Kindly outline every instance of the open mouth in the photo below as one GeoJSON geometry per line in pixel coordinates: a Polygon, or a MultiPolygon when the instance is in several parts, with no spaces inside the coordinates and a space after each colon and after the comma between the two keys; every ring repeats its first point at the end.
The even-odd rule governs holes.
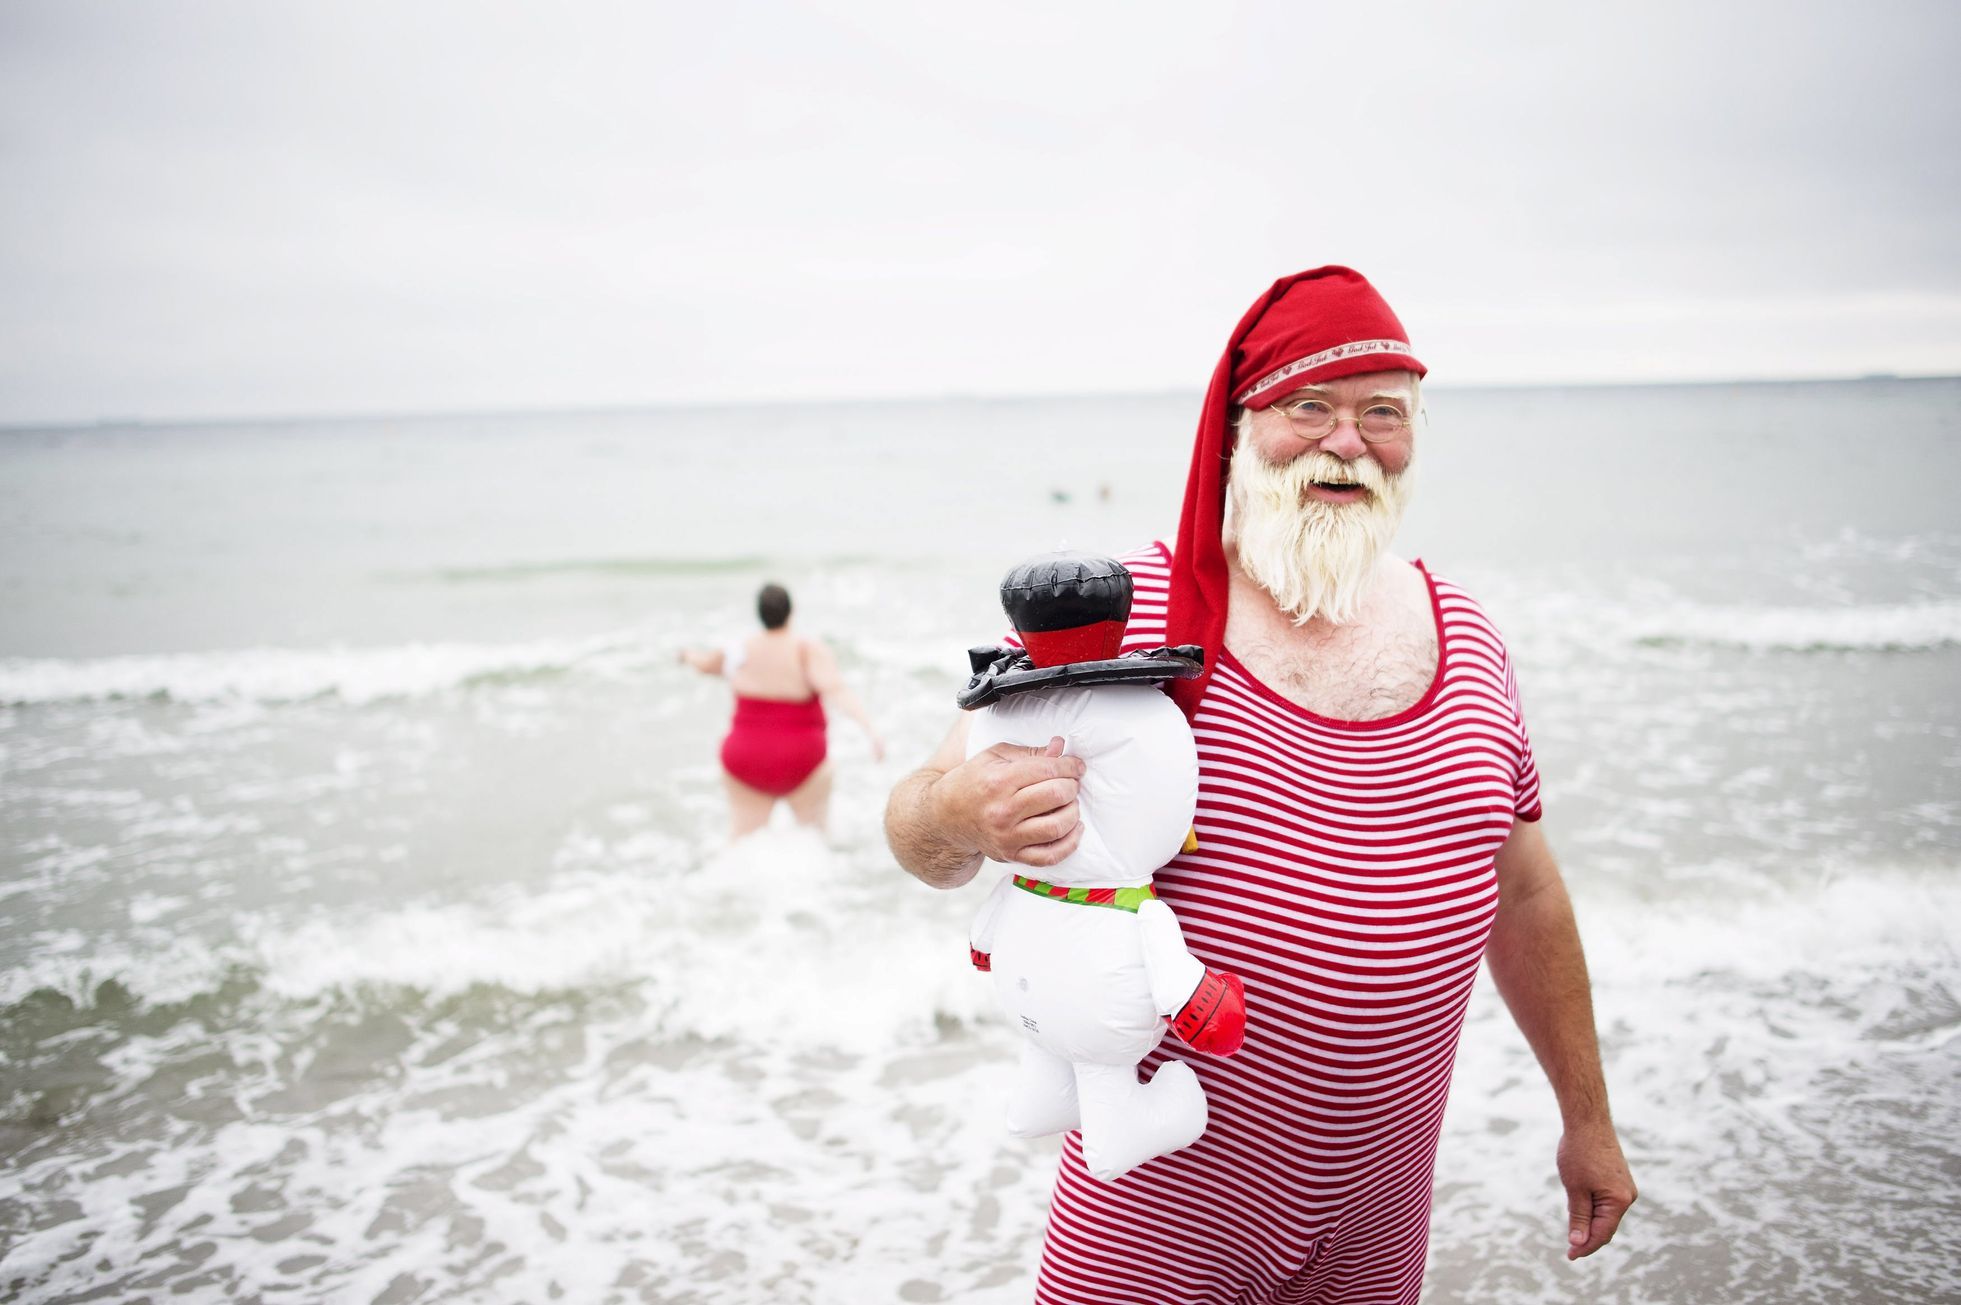
{"type": "Polygon", "coordinates": [[[1367,487],[1358,482],[1350,481],[1327,481],[1317,480],[1308,483],[1305,496],[1325,500],[1345,500],[1361,498],[1369,493],[1367,487]]]}

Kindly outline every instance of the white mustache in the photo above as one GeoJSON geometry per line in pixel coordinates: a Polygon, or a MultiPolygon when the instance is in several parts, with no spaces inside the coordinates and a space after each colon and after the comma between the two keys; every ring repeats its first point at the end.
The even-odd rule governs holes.
{"type": "Polygon", "coordinates": [[[1360,485],[1378,497],[1385,495],[1390,488],[1390,477],[1372,458],[1347,462],[1321,450],[1312,450],[1284,464],[1275,464],[1258,457],[1269,476],[1294,490],[1298,498],[1311,484],[1360,485]]]}

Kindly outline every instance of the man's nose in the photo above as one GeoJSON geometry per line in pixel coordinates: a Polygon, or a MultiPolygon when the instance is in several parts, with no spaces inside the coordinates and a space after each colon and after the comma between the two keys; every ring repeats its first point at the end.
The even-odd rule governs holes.
{"type": "Polygon", "coordinates": [[[1322,451],[1346,461],[1353,461],[1365,451],[1367,446],[1361,435],[1357,420],[1347,416],[1337,418],[1334,429],[1319,439],[1319,446],[1322,451]]]}

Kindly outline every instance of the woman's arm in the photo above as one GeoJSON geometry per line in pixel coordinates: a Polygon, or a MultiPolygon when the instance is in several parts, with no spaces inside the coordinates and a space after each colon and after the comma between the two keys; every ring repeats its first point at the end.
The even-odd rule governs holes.
{"type": "Polygon", "coordinates": [[[704,674],[719,676],[724,672],[725,654],[720,649],[711,650],[684,648],[677,653],[677,660],[704,674]]]}
{"type": "Polygon", "coordinates": [[[813,689],[821,696],[827,709],[839,711],[853,719],[864,732],[869,740],[874,761],[883,761],[885,752],[884,743],[859,698],[843,680],[834,655],[827,646],[816,640],[805,641],[805,668],[813,689]]]}

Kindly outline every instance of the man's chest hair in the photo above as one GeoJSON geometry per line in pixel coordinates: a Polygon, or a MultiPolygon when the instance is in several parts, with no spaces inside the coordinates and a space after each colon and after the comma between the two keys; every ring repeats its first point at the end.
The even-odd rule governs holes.
{"type": "Polygon", "coordinates": [[[1421,609],[1399,602],[1348,625],[1296,627],[1274,612],[1269,619],[1243,616],[1236,608],[1229,616],[1226,643],[1238,660],[1275,692],[1314,713],[1334,719],[1363,721],[1386,718],[1409,708],[1424,696],[1436,674],[1438,652],[1436,628],[1425,591],[1421,609]]]}

